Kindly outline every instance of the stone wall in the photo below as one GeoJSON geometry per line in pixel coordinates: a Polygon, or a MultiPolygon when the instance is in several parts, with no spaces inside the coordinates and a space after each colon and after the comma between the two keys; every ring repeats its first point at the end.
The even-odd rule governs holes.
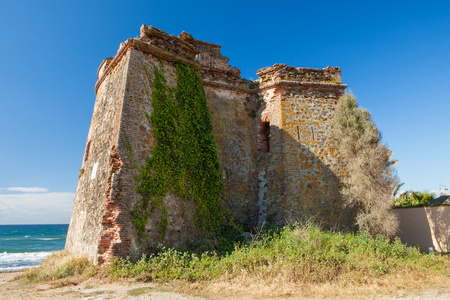
{"type": "Polygon", "coordinates": [[[123,55],[104,79],[101,86],[97,89],[97,96],[83,160],[80,172],[78,185],[66,243],[66,248],[70,250],[87,256],[97,263],[99,245],[111,244],[107,240],[108,228],[103,228],[110,226],[103,223],[115,218],[114,209],[111,205],[112,179],[112,173],[120,171],[120,164],[114,161],[114,157],[117,157],[117,147],[119,132],[122,116],[122,110],[128,70],[129,55],[123,55]]]}
{"type": "MultiPolygon", "coordinates": [[[[305,218],[312,218],[329,227],[344,226],[349,227],[352,223],[352,213],[344,209],[342,200],[339,193],[340,185],[339,177],[344,175],[332,136],[334,110],[338,100],[346,87],[341,80],[340,69],[336,67],[328,67],[324,69],[298,68],[291,67],[281,64],[258,70],[261,94],[265,104],[261,112],[260,124],[270,124],[270,151],[260,151],[266,162],[261,165],[268,170],[260,170],[261,178],[265,173],[267,184],[265,191],[268,205],[266,219],[280,223],[296,221],[301,221],[305,218]]],[[[260,130],[259,140],[264,139],[263,134],[260,130]]]]}
{"type": "Polygon", "coordinates": [[[116,57],[104,59],[99,68],[96,89],[97,96],[65,249],[89,256],[93,261],[103,263],[116,256],[137,258],[151,248],[161,243],[171,247],[184,247],[198,238],[193,218],[195,208],[193,202],[169,193],[163,198],[168,214],[168,225],[163,235],[157,227],[162,212],[155,210],[145,225],[144,237],[139,237],[129,214],[141,200],[141,195],[136,192],[137,178],[155,143],[152,125],[145,114],[152,115],[152,83],[155,67],[163,72],[169,86],[176,86],[177,73],[173,63],[178,61],[193,65],[199,72],[203,81],[206,98],[212,121],[224,183],[224,204],[248,230],[267,222],[284,223],[312,216],[327,225],[348,224],[348,215],[343,214],[339,194],[339,177],[342,173],[330,133],[336,101],[346,87],[341,83],[340,68],[305,69],[279,65],[259,70],[260,80],[253,82],[240,78],[240,70],[228,64],[229,59],[221,55],[220,46],[197,40],[185,31],[176,37],[156,28],[142,25],[140,38],[130,39],[121,44],[116,57]]]}
{"type": "Polygon", "coordinates": [[[342,84],[341,72],[339,67],[331,67],[329,66],[323,69],[305,68],[297,68],[283,64],[275,64],[274,66],[261,69],[257,72],[257,74],[262,85],[264,85],[281,81],[293,81],[305,83],[324,84],[335,84],[337,85],[342,84]]]}
{"type": "Polygon", "coordinates": [[[245,110],[249,94],[239,90],[235,90],[205,85],[207,101],[213,124],[213,131],[218,147],[219,158],[222,164],[222,170],[224,186],[224,193],[225,199],[230,209],[237,218],[249,228],[255,225],[257,220],[256,211],[256,206],[253,200],[256,198],[257,190],[255,183],[255,179],[256,163],[254,158],[255,152],[255,119],[248,115],[248,112],[245,110]]]}

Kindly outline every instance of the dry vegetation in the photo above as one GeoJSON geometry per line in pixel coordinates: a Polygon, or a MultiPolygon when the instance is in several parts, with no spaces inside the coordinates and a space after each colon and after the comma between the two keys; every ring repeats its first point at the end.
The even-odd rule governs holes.
{"type": "Polygon", "coordinates": [[[360,229],[369,230],[373,235],[380,234],[393,236],[397,230],[398,222],[391,208],[394,198],[394,192],[399,184],[393,165],[397,162],[390,160],[392,153],[387,146],[381,143],[381,135],[373,122],[368,111],[357,106],[356,98],[351,94],[345,94],[339,100],[336,111],[335,120],[336,125],[335,136],[338,143],[338,149],[341,154],[347,175],[343,177],[343,185],[342,193],[347,205],[355,208],[357,212],[356,221],[360,229]]]}
{"type": "Polygon", "coordinates": [[[141,282],[152,282],[160,284],[173,283],[178,291],[189,293],[227,296],[229,295],[277,297],[281,296],[326,297],[359,295],[358,296],[412,289],[446,287],[450,282],[450,260],[448,255],[420,253],[416,248],[406,247],[397,240],[393,242],[382,236],[373,237],[367,233],[354,234],[324,231],[313,225],[300,226],[296,225],[269,231],[260,235],[258,239],[236,247],[234,251],[224,256],[207,253],[200,256],[189,252],[183,252],[172,249],[162,249],[159,253],[144,257],[140,261],[116,260],[102,268],[95,268],[82,259],[68,256],[62,252],[50,258],[40,267],[26,273],[22,278],[28,281],[49,281],[56,285],[64,285],[81,282],[93,276],[104,280],[115,281],[131,280],[141,282]]]}
{"type": "Polygon", "coordinates": [[[78,256],[71,255],[64,250],[55,252],[38,267],[29,269],[17,278],[23,280],[26,282],[51,282],[55,285],[59,285],[76,284],[85,280],[97,274],[99,269],[90,262],[87,258],[78,256]]]}

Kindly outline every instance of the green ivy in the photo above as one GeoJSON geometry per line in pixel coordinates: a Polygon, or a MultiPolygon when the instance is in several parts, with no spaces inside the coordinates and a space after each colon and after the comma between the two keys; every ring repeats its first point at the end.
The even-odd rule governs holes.
{"type": "Polygon", "coordinates": [[[148,219],[155,211],[159,211],[160,220],[157,225],[161,233],[161,240],[164,240],[166,230],[168,223],[167,211],[163,199],[169,191],[187,200],[193,201],[196,207],[195,216],[195,222],[199,229],[205,232],[215,233],[222,229],[223,211],[221,204],[223,188],[216,142],[212,133],[212,125],[200,76],[192,66],[179,63],[174,63],[178,74],[176,87],[171,88],[167,86],[167,81],[163,73],[155,67],[154,72],[155,78],[152,82],[152,96],[153,110],[151,115],[146,114],[153,126],[154,130],[153,134],[156,142],[151,154],[137,179],[138,180],[137,191],[143,197],[131,213],[133,223],[136,227],[139,235],[144,238],[145,225],[148,219]]]}

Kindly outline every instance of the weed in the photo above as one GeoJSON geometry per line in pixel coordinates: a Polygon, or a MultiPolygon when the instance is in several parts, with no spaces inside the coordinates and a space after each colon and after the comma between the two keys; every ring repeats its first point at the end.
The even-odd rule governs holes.
{"type": "Polygon", "coordinates": [[[296,226],[273,228],[260,234],[258,239],[249,244],[236,244],[234,251],[225,255],[206,252],[200,255],[193,253],[171,249],[163,249],[158,253],[142,257],[137,263],[117,258],[103,271],[114,279],[131,278],[146,281],[165,282],[171,280],[182,280],[188,282],[202,282],[214,280],[230,281],[245,274],[248,281],[258,278],[271,278],[277,274],[283,274],[282,280],[288,282],[301,282],[305,284],[321,284],[345,281],[360,284],[391,274],[416,270],[422,272],[441,272],[443,266],[450,266],[450,259],[446,256],[423,254],[416,248],[406,246],[397,239],[391,242],[387,237],[379,235],[374,238],[367,232],[361,232],[356,234],[330,231],[324,231],[314,225],[296,226]]]}
{"type": "MultiPolygon", "coordinates": [[[[450,255],[420,253],[418,248],[406,246],[397,239],[391,241],[387,237],[379,235],[374,238],[367,232],[352,233],[325,231],[312,224],[296,225],[281,227],[265,227],[257,233],[250,242],[235,244],[233,251],[220,255],[214,252],[205,252],[200,254],[168,248],[161,248],[158,253],[144,256],[138,261],[116,258],[110,264],[95,268],[84,259],[73,257],[62,251],[54,254],[39,267],[28,271],[23,276],[30,282],[49,281],[52,286],[64,286],[73,285],[95,274],[114,280],[130,279],[146,282],[150,281],[164,283],[176,281],[186,292],[198,292],[212,294],[251,294],[256,296],[277,297],[288,295],[298,295],[319,297],[334,297],[353,294],[364,295],[370,291],[375,292],[383,286],[387,286],[391,289],[429,287],[437,284],[448,285],[450,281],[450,255]]],[[[128,296],[139,296],[148,292],[152,287],[142,287],[128,291],[128,296]]],[[[99,296],[102,291],[93,291],[89,296],[99,296]]]]}
{"type": "Polygon", "coordinates": [[[127,293],[130,296],[139,296],[145,294],[150,290],[153,288],[151,287],[140,287],[142,288],[131,289],[133,290],[128,290],[127,293]]]}
{"type": "Polygon", "coordinates": [[[127,155],[133,157],[131,156],[135,156],[133,154],[132,147],[131,143],[127,142],[125,144],[127,151],[127,155]]]}

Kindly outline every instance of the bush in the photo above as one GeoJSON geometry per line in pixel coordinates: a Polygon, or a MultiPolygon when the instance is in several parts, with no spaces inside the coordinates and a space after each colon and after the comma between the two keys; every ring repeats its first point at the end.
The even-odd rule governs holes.
{"type": "Polygon", "coordinates": [[[402,193],[398,198],[394,199],[393,206],[393,208],[401,208],[414,207],[429,206],[429,202],[437,197],[434,194],[425,192],[409,191],[406,192],[402,193]]]}
{"type": "Polygon", "coordinates": [[[399,184],[393,166],[397,162],[390,160],[392,153],[389,148],[381,143],[381,135],[371,119],[371,115],[366,109],[358,108],[355,97],[351,94],[345,94],[339,99],[335,116],[335,136],[346,174],[342,179],[343,183],[342,194],[346,205],[355,208],[357,214],[356,222],[361,230],[368,230],[372,235],[383,234],[389,236],[394,235],[398,226],[397,218],[391,211],[394,191],[399,184]]]}

